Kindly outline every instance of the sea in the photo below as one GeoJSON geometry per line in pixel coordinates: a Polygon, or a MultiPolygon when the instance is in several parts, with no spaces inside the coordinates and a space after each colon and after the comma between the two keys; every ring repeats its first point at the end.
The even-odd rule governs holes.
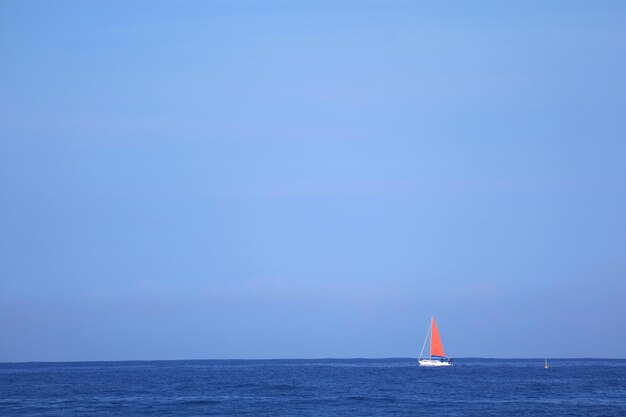
{"type": "Polygon", "coordinates": [[[0,415],[7,416],[345,416],[626,416],[626,360],[588,359],[549,359],[549,368],[544,370],[544,359],[488,359],[464,358],[455,360],[451,368],[418,368],[416,359],[388,359],[253,360],[209,360],[31,363],[0,363],[0,415]]]}

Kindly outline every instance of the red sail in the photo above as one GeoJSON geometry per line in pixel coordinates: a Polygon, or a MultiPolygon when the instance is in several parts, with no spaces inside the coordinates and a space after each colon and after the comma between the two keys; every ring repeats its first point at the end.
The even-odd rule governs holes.
{"type": "Polygon", "coordinates": [[[444,349],[442,344],[437,326],[434,317],[432,319],[431,345],[430,350],[431,356],[445,357],[444,349]]]}

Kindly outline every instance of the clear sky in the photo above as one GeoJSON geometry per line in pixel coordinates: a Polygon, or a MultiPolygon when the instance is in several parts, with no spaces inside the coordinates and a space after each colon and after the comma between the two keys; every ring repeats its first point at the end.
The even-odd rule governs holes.
{"type": "Polygon", "coordinates": [[[356,1],[4,1],[0,2],[0,361],[224,358],[416,357],[434,313],[448,354],[454,357],[626,357],[626,1],[356,1]]]}

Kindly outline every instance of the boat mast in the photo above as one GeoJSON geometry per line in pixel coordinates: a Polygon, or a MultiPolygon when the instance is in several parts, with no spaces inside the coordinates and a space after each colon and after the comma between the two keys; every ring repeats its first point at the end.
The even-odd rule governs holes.
{"type": "Polygon", "coordinates": [[[431,324],[428,329],[426,337],[424,341],[422,349],[420,353],[419,359],[423,358],[422,357],[423,351],[425,347],[426,343],[431,332],[432,326],[432,321],[431,324]]]}
{"type": "Polygon", "coordinates": [[[432,359],[432,348],[433,344],[432,335],[432,331],[434,320],[434,316],[431,317],[430,334],[430,347],[429,354],[430,352],[429,359],[433,360],[432,359]]]}

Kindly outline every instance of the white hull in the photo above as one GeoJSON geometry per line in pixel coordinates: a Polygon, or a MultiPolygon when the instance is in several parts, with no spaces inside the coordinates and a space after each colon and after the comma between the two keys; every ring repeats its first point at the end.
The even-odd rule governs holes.
{"type": "Polygon", "coordinates": [[[449,361],[444,361],[429,359],[423,359],[419,360],[419,366],[435,367],[448,366],[452,366],[452,363],[448,362],[449,361]]]}

